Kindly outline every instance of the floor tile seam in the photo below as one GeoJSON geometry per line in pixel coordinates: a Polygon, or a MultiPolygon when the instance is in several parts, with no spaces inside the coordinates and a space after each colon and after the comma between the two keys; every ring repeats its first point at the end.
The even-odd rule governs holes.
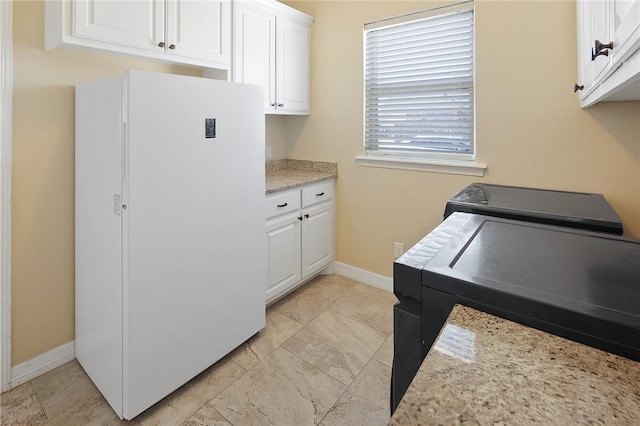
{"type": "MultiPolygon", "coordinates": [[[[297,354],[290,351],[283,346],[286,341],[282,343],[281,348],[282,349],[308,364],[309,364],[324,374],[335,380],[348,388],[348,387],[352,385],[355,378],[350,381],[350,383],[346,383],[341,379],[326,371],[306,360],[297,354]]],[[[290,337],[287,341],[295,336],[296,334],[304,329],[304,326],[303,328],[290,337]]],[[[314,332],[309,332],[315,336],[322,337],[314,332]]],[[[379,349],[372,355],[372,357],[376,354],[379,349]]],[[[357,373],[356,378],[357,376],[360,372],[357,373]]],[[[384,342],[386,339],[383,342],[384,345],[384,342]]]]}
{"type": "MultiPolygon", "coordinates": [[[[279,307],[272,308],[277,312],[305,326],[323,312],[331,308],[330,307],[347,294],[350,288],[341,292],[340,296],[334,300],[332,300],[330,305],[326,308],[321,311],[313,317],[309,319],[308,323],[303,323],[290,316],[286,312],[280,311],[279,307]]],[[[317,277],[310,280],[306,283],[301,285],[272,304],[271,307],[277,303],[284,303],[283,301],[289,297],[293,297],[294,294],[300,291],[303,291],[307,285],[311,284],[317,277]]]]}
{"type": "MultiPolygon", "coordinates": [[[[355,318],[349,318],[360,323],[361,324],[365,325],[370,328],[386,336],[385,339],[389,337],[393,332],[393,331],[388,332],[386,331],[380,330],[371,326],[372,325],[366,324],[366,323],[355,318]]],[[[331,306],[326,309],[330,310],[335,313],[340,314],[344,316],[344,314],[342,314],[336,310],[332,309],[334,304],[331,305],[331,306]]]]}
{"type": "MultiPolygon", "coordinates": [[[[80,402],[79,404],[66,410],[51,418],[47,417],[47,422],[53,422],[57,420],[55,419],[64,418],[61,416],[68,415],[73,409],[94,398],[101,398],[105,403],[107,408],[113,412],[116,416],[116,418],[120,418],[118,415],[109,403],[101,392],[98,392],[97,394],[80,402]]],[[[130,422],[131,425],[134,425],[136,423],[130,422]]],[[[58,424],[64,424],[63,422],[58,424]]]]}
{"type": "Polygon", "coordinates": [[[230,424],[233,425],[233,424],[230,420],[225,417],[223,413],[216,409],[216,407],[212,405],[213,400],[223,392],[224,392],[224,390],[219,393],[213,398],[202,406],[198,408],[195,412],[191,414],[178,424],[178,426],[182,425],[198,413],[202,409],[207,407],[211,408],[217,412],[222,418],[230,424]]]}
{"type": "MultiPolygon", "coordinates": [[[[341,313],[330,308],[325,309],[330,310],[335,314],[352,321],[356,322],[361,325],[366,327],[371,330],[384,336],[383,340],[383,344],[388,338],[392,333],[392,331],[388,334],[375,328],[370,325],[358,320],[354,318],[349,317],[341,313]]],[[[379,348],[375,350],[377,351],[381,348],[379,348]]]]}
{"type": "Polygon", "coordinates": [[[250,368],[249,369],[245,368],[236,362],[232,360],[231,360],[235,365],[243,371],[243,373],[237,377],[234,381],[230,383],[226,386],[224,388],[208,401],[203,405],[206,406],[208,405],[215,399],[233,385],[237,382],[247,374],[256,366],[262,361],[260,360],[254,365],[250,368]]]}
{"type": "Polygon", "coordinates": [[[241,377],[247,372],[251,370],[259,364],[262,360],[266,358],[273,353],[276,349],[281,347],[283,344],[294,336],[301,330],[305,327],[305,325],[294,319],[282,314],[283,315],[292,320],[301,326],[298,330],[296,330],[293,334],[283,341],[267,351],[265,355],[261,358],[251,347],[247,339],[241,346],[246,344],[248,348],[258,361],[248,369],[246,369],[236,362],[232,360],[235,364],[246,370],[241,377]]]}
{"type": "MultiPolygon", "coordinates": [[[[245,375],[247,374],[250,369],[246,369],[240,365],[232,359],[228,360],[233,363],[236,367],[240,368],[243,372],[240,376],[217,393],[213,397],[209,399],[191,413],[181,421],[178,425],[182,424],[188,420],[199,411],[203,408],[209,406],[214,399],[216,398],[239,380],[245,375]]],[[[190,382],[187,382],[184,386],[190,382]]],[[[226,418],[225,420],[229,421],[226,418]]],[[[219,360],[219,362],[223,360],[219,360]]],[[[212,406],[212,408],[216,408],[212,406]]],[[[212,364],[215,365],[216,363],[212,364]]],[[[174,393],[170,394],[171,395],[174,393]]]]}
{"type": "Polygon", "coordinates": [[[309,365],[320,372],[336,382],[344,386],[345,386],[345,392],[351,385],[346,384],[332,375],[322,370],[322,369],[315,365],[304,359],[298,355],[290,351],[283,347],[281,349],[285,351],[304,363],[309,365]]]}
{"type": "MultiPolygon", "coordinates": [[[[285,313],[275,310],[275,312],[280,313],[278,314],[282,315],[288,319],[293,321],[300,325],[303,327],[307,324],[305,324],[291,317],[285,313]]],[[[263,330],[267,329],[266,328],[266,324],[265,327],[263,330]]]]}
{"type": "MultiPolygon", "coordinates": [[[[278,346],[290,353],[284,346],[289,340],[295,337],[298,333],[302,332],[305,328],[309,327],[312,322],[322,314],[326,311],[331,310],[332,313],[339,316],[348,321],[353,321],[377,333],[384,334],[384,333],[368,325],[354,319],[346,316],[329,308],[322,311],[301,328],[288,338],[284,341],[278,346]]],[[[382,339],[382,344],[376,349],[372,355],[372,358],[377,353],[384,344],[388,338],[391,333],[382,339]]],[[[340,380],[323,371],[323,373],[327,374],[331,377],[348,386],[340,380]]],[[[312,333],[317,336],[323,337],[314,332],[312,333]]],[[[295,355],[299,358],[301,357],[295,355]]],[[[274,351],[272,350],[270,353],[274,351]]]]}
{"type": "MultiPolygon", "coordinates": [[[[39,405],[45,415],[46,419],[46,421],[52,421],[55,417],[54,418],[50,417],[49,413],[47,413],[47,411],[36,389],[36,386],[33,385],[32,381],[28,381],[30,382],[27,382],[31,387],[34,395],[39,405]]],[[[67,411],[69,410],[65,410],[65,412],[67,411]]]]}
{"type": "MultiPolygon", "coordinates": [[[[337,398],[330,408],[327,411],[323,417],[319,420],[317,424],[322,424],[322,423],[327,416],[331,413],[341,399],[345,393],[347,393],[353,384],[353,382],[352,381],[351,385],[346,386],[344,390],[337,398]]],[[[336,379],[334,379],[340,383],[345,384],[340,381],[336,379]]],[[[332,378],[334,377],[330,376],[328,376],[332,378]]]]}
{"type": "MultiPolygon", "coordinates": [[[[277,312],[298,323],[303,325],[303,327],[305,326],[319,315],[320,314],[318,314],[311,318],[305,323],[301,323],[303,322],[299,321],[288,314],[289,313],[278,311],[280,310],[276,309],[277,312]]],[[[320,312],[320,313],[324,312],[324,310],[320,312]]]]}
{"type": "MultiPolygon", "coordinates": [[[[383,348],[387,341],[391,336],[394,333],[391,333],[385,340],[378,350],[375,352],[371,359],[374,359],[384,365],[386,365],[391,368],[391,366],[386,364],[386,363],[378,359],[376,359],[376,355],[381,352],[383,348]]],[[[392,358],[392,362],[393,364],[393,360],[392,358]]]]}
{"type": "MultiPolygon", "coordinates": [[[[21,386],[26,386],[28,383],[31,387],[32,393],[35,397],[36,401],[39,405],[42,411],[45,415],[46,420],[44,421],[48,421],[50,420],[44,408],[44,407],[38,397],[33,386],[30,381],[25,383],[24,382],[21,386]]],[[[13,390],[18,388],[19,386],[18,386],[6,392],[7,393],[11,392],[13,390]]],[[[22,403],[24,400],[22,397],[18,403],[18,405],[22,403]]],[[[11,417],[15,417],[15,414],[11,417]]],[[[1,418],[1,414],[0,412],[0,416],[1,418]]],[[[0,424],[2,424],[1,421],[0,424]]]]}
{"type": "Polygon", "coordinates": [[[348,387],[350,387],[357,381],[360,376],[372,362],[374,362],[380,364],[384,367],[389,369],[392,367],[387,366],[387,365],[380,361],[375,359],[375,353],[367,362],[353,380],[352,384],[348,387]]]}
{"type": "Polygon", "coordinates": [[[338,398],[327,412],[320,421],[321,424],[327,416],[334,410],[341,399],[351,388],[355,384],[357,380],[363,372],[372,361],[376,362],[387,368],[391,368],[380,361],[376,360],[372,357],[363,367],[353,380],[351,384],[346,387],[344,391],[338,398]]]}
{"type": "MultiPolygon", "coordinates": [[[[331,410],[344,394],[349,389],[351,385],[347,385],[340,380],[327,373],[318,367],[312,364],[298,355],[281,346],[278,347],[303,363],[307,364],[329,378],[342,385],[346,387],[344,389],[336,399],[332,406],[318,422],[317,424],[320,424],[331,410]]],[[[252,369],[258,365],[264,360],[261,360],[252,367],[252,369]]],[[[233,426],[233,422],[228,422],[231,423],[233,426]]]]}
{"type": "MultiPolygon", "coordinates": [[[[237,382],[252,370],[256,366],[262,361],[261,359],[254,365],[247,369],[234,360],[229,358],[228,362],[229,361],[242,371],[242,373],[235,380],[231,382],[197,408],[179,423],[180,425],[189,419],[199,411],[203,408],[209,406],[217,411],[221,415],[231,424],[233,424],[229,420],[220,413],[212,404],[213,400],[214,400],[229,388],[237,382]]],[[[234,350],[239,348],[247,342],[245,341],[234,350]]],[[[222,359],[211,365],[216,365],[216,363],[222,361],[222,359]]]]}

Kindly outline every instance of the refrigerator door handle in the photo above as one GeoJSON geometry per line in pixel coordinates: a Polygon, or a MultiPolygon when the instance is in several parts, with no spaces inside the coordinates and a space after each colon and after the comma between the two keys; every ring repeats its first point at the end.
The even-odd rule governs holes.
{"type": "Polygon", "coordinates": [[[123,123],[122,132],[122,182],[126,184],[128,181],[128,176],[129,172],[128,167],[129,167],[128,160],[128,149],[127,140],[126,123],[123,123]]]}

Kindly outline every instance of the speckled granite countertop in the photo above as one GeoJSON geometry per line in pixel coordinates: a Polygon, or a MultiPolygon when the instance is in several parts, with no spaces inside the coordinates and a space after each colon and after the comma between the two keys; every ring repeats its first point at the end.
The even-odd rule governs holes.
{"type": "Polygon", "coordinates": [[[298,186],[321,181],[333,178],[337,178],[337,163],[287,159],[282,160],[272,160],[266,162],[266,194],[268,194],[294,188],[298,186]]]}
{"type": "Polygon", "coordinates": [[[478,311],[461,305],[455,305],[435,344],[424,361],[390,421],[391,425],[479,424],[483,425],[536,424],[577,424],[640,425],[640,363],[478,311]]]}

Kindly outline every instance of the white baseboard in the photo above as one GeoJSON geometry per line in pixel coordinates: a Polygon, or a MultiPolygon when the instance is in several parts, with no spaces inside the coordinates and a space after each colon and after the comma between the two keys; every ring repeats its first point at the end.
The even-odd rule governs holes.
{"type": "Polygon", "coordinates": [[[62,365],[74,359],[75,357],[75,342],[71,341],[13,367],[11,371],[11,377],[10,388],[14,388],[37,377],[62,365]]]}
{"type": "Polygon", "coordinates": [[[389,277],[375,273],[359,268],[339,262],[335,262],[335,273],[354,280],[391,292],[393,292],[393,279],[389,277]]]}
{"type": "MultiPolygon", "coordinates": [[[[74,359],[75,359],[75,342],[71,341],[22,363],[11,368],[11,377],[10,388],[14,388],[62,365],[74,359]]],[[[347,277],[365,284],[391,292],[393,291],[393,282],[392,278],[339,262],[335,262],[334,267],[334,273],[347,277]]],[[[326,273],[331,271],[322,271],[326,273]]]]}

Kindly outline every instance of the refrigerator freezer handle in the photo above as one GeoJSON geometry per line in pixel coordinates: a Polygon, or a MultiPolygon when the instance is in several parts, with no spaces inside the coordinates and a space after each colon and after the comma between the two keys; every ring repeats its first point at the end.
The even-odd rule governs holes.
{"type": "Polygon", "coordinates": [[[122,132],[122,157],[121,155],[122,161],[122,183],[128,183],[129,172],[128,167],[129,167],[128,156],[128,149],[127,138],[126,123],[123,123],[122,132]]]}

